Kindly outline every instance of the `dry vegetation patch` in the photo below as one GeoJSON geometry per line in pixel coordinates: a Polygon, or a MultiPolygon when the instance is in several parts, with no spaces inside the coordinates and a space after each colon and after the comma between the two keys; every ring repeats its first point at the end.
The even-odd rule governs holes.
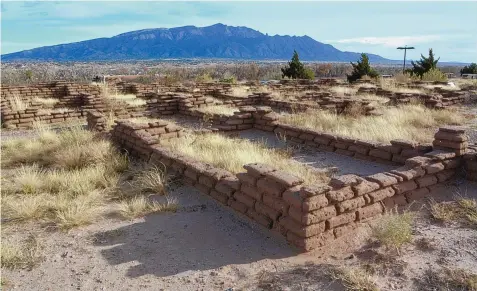
{"type": "Polygon", "coordinates": [[[460,224],[469,226],[473,227],[477,227],[477,200],[470,198],[458,197],[453,201],[437,202],[432,200],[430,204],[430,210],[432,217],[436,220],[440,222],[447,223],[456,222],[460,224]]]}
{"type": "Polygon", "coordinates": [[[332,112],[320,110],[310,110],[305,112],[286,115],[280,120],[285,123],[321,131],[333,133],[355,138],[384,142],[388,142],[394,139],[403,139],[412,140],[420,142],[432,142],[435,127],[446,124],[453,125],[459,125],[463,123],[465,119],[463,115],[457,112],[449,110],[437,110],[429,109],[421,105],[403,105],[395,107],[386,107],[381,110],[383,114],[379,116],[352,116],[344,114],[337,114],[332,112]]]}
{"type": "Polygon", "coordinates": [[[199,111],[208,114],[216,114],[220,115],[233,116],[235,112],[238,112],[238,109],[230,106],[222,105],[216,105],[214,106],[207,106],[199,109],[199,111]]]}
{"type": "Polygon", "coordinates": [[[20,242],[5,241],[4,237],[1,246],[1,265],[3,268],[14,269],[31,269],[40,262],[42,258],[41,251],[41,246],[39,242],[35,236],[29,235],[24,241],[20,242]]]}
{"type": "Polygon", "coordinates": [[[305,165],[291,159],[291,154],[286,151],[268,148],[264,143],[258,143],[238,138],[232,138],[217,134],[209,134],[197,135],[190,134],[184,137],[167,141],[164,145],[169,147],[195,159],[208,163],[235,173],[243,172],[243,165],[257,162],[271,165],[302,178],[308,183],[313,183],[324,182],[328,180],[327,174],[305,165]]]}
{"type": "Polygon", "coordinates": [[[127,158],[118,152],[108,141],[98,137],[91,132],[75,127],[57,133],[48,128],[37,127],[38,138],[29,139],[15,139],[2,143],[2,219],[7,222],[21,222],[31,220],[37,221],[63,229],[69,229],[96,221],[108,212],[115,211],[113,205],[117,204],[120,213],[126,213],[120,209],[129,203],[144,205],[141,214],[171,209],[173,202],[166,205],[154,203],[147,197],[142,197],[144,192],[165,195],[168,180],[160,168],[134,169],[134,177],[127,182],[126,171],[130,165],[127,158]]]}
{"type": "Polygon", "coordinates": [[[411,242],[413,236],[412,233],[413,214],[409,212],[405,212],[400,214],[394,212],[390,212],[378,220],[372,228],[372,237],[378,241],[384,246],[389,249],[393,249],[398,251],[405,244],[411,242]]]}
{"type": "Polygon", "coordinates": [[[343,286],[347,291],[378,291],[379,289],[376,284],[376,281],[371,274],[366,269],[359,267],[338,267],[330,270],[330,275],[333,280],[338,280],[343,286]]]}
{"type": "Polygon", "coordinates": [[[422,278],[417,282],[419,287],[429,290],[456,291],[477,291],[477,274],[475,274],[463,269],[458,269],[444,268],[438,269],[435,268],[427,270],[422,278]]]}

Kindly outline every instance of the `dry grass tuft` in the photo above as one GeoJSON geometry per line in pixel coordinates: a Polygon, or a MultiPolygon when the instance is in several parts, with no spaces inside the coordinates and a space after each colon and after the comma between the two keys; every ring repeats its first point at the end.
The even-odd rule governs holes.
{"type": "Polygon", "coordinates": [[[470,291],[477,291],[477,275],[463,269],[457,269],[443,268],[439,270],[433,268],[426,271],[424,275],[418,282],[419,287],[426,288],[421,290],[434,290],[451,291],[455,290],[470,291]]]}
{"type": "Polygon", "coordinates": [[[3,162],[2,166],[18,166],[2,176],[2,216],[7,221],[16,221],[39,220],[51,223],[62,229],[66,229],[91,223],[98,219],[101,215],[103,205],[116,187],[121,173],[128,168],[128,161],[126,157],[118,153],[107,141],[97,138],[90,132],[77,128],[68,129],[57,133],[47,129],[38,128],[38,138],[30,139],[21,139],[2,144],[2,154],[3,162]]]}
{"type": "Polygon", "coordinates": [[[372,237],[374,238],[387,248],[390,249],[394,249],[398,251],[405,244],[411,242],[412,238],[412,229],[413,217],[412,213],[408,212],[401,214],[391,212],[382,217],[372,228],[372,237]]]}
{"type": "Polygon", "coordinates": [[[330,88],[330,91],[338,96],[351,95],[356,95],[358,90],[357,88],[353,87],[334,86],[330,88]]]}
{"type": "Polygon", "coordinates": [[[1,267],[9,269],[31,269],[39,263],[42,259],[41,254],[41,248],[39,243],[36,237],[31,234],[25,241],[20,244],[16,243],[10,242],[3,240],[1,246],[1,267]]]}
{"type": "Polygon", "coordinates": [[[458,125],[464,123],[465,117],[460,113],[448,110],[437,110],[429,109],[421,105],[403,105],[396,107],[386,107],[381,110],[382,116],[361,116],[355,117],[347,115],[341,115],[327,111],[319,110],[310,110],[306,112],[286,115],[281,119],[282,122],[311,129],[338,134],[350,137],[383,142],[388,142],[394,139],[403,139],[412,140],[420,142],[432,142],[435,127],[446,124],[458,125]]]}
{"type": "Polygon", "coordinates": [[[250,91],[250,87],[246,86],[235,86],[231,88],[231,92],[230,95],[237,97],[245,98],[249,96],[249,95],[253,93],[250,91]]]}
{"type": "Polygon", "coordinates": [[[376,284],[376,280],[372,276],[371,274],[364,269],[357,267],[352,268],[340,267],[341,268],[336,268],[330,271],[330,275],[333,280],[337,280],[341,282],[346,290],[351,291],[378,291],[379,289],[376,284]]]}
{"type": "Polygon", "coordinates": [[[15,94],[11,95],[12,96],[7,97],[7,99],[10,103],[10,104],[12,111],[19,111],[27,109],[29,106],[29,104],[27,102],[23,101],[19,95],[15,94]]]}
{"type": "Polygon", "coordinates": [[[177,139],[172,139],[163,145],[173,148],[183,154],[194,158],[200,161],[206,162],[235,173],[243,172],[243,165],[256,162],[268,164],[295,175],[304,179],[306,183],[315,183],[329,181],[326,173],[304,165],[291,159],[290,153],[274,149],[270,149],[263,143],[258,143],[238,138],[232,138],[216,134],[207,133],[202,135],[190,135],[177,139]]]}
{"type": "Polygon", "coordinates": [[[163,165],[162,169],[156,165],[152,165],[143,170],[138,172],[135,176],[135,179],[129,184],[134,188],[140,193],[152,193],[160,195],[166,195],[166,188],[169,182],[169,180],[165,172],[165,168],[163,165]]]}
{"type": "Polygon", "coordinates": [[[210,106],[204,107],[199,109],[199,111],[207,114],[216,114],[220,115],[233,116],[235,112],[236,112],[240,111],[236,108],[224,105],[219,105],[215,106],[210,106]]]}
{"type": "Polygon", "coordinates": [[[141,196],[136,196],[132,198],[122,201],[119,205],[119,214],[126,219],[130,219],[140,217],[150,213],[161,212],[174,212],[177,210],[178,206],[177,200],[166,196],[166,201],[162,203],[155,201],[150,201],[147,197],[141,196]]]}
{"type": "Polygon", "coordinates": [[[473,227],[477,227],[477,200],[471,198],[457,197],[456,196],[455,201],[438,202],[431,200],[429,209],[432,216],[437,221],[445,223],[454,222],[473,227]]]}

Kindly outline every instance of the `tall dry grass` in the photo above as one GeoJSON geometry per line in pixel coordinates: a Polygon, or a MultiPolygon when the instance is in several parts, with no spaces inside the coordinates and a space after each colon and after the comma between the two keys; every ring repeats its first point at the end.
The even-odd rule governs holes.
{"type": "Polygon", "coordinates": [[[329,111],[315,110],[299,113],[284,116],[280,121],[285,123],[331,133],[339,134],[345,136],[367,140],[386,142],[395,139],[403,139],[412,140],[420,142],[432,142],[435,128],[443,124],[457,125],[461,124],[465,121],[465,117],[461,114],[457,112],[449,110],[437,110],[429,109],[421,105],[414,105],[404,105],[396,107],[390,107],[382,108],[382,116],[361,116],[355,117],[347,115],[340,115],[329,111]]]}
{"type": "Polygon", "coordinates": [[[195,135],[191,134],[181,138],[170,140],[166,145],[184,154],[204,162],[209,163],[234,173],[244,172],[243,165],[256,162],[268,164],[295,175],[304,179],[306,183],[313,183],[324,182],[329,179],[325,173],[304,165],[291,159],[291,155],[287,152],[269,148],[263,143],[258,143],[238,138],[231,138],[216,134],[195,135]]]}
{"type": "Polygon", "coordinates": [[[96,220],[102,214],[102,207],[114,190],[118,182],[120,175],[128,166],[128,160],[116,151],[107,141],[95,137],[93,133],[78,127],[74,127],[58,133],[48,128],[37,128],[37,138],[12,140],[2,143],[2,217],[9,221],[39,220],[52,223],[60,228],[67,229],[77,226],[88,224],[96,220]]]}

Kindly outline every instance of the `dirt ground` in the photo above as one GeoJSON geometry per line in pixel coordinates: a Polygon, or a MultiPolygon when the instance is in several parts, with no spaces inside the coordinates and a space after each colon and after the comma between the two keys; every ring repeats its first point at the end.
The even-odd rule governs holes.
{"type": "MultiPolygon", "coordinates": [[[[17,232],[14,226],[3,225],[2,237],[16,240],[35,233],[42,247],[42,262],[31,270],[12,270],[2,269],[3,290],[328,290],[346,290],[338,281],[331,280],[327,274],[330,266],[359,266],[378,260],[383,249],[368,242],[368,226],[363,226],[356,234],[334,244],[310,253],[300,254],[287,243],[284,238],[251,222],[187,186],[179,186],[170,194],[178,198],[180,207],[176,213],[158,213],[129,221],[107,218],[98,223],[68,232],[49,232],[34,225],[27,225],[29,231],[17,232]]],[[[414,242],[424,237],[433,247],[429,250],[422,250],[414,244],[407,245],[400,255],[388,256],[389,261],[375,281],[382,290],[433,290],[423,286],[432,286],[426,280],[426,271],[442,266],[459,267],[477,273],[477,230],[453,225],[445,226],[433,223],[424,206],[414,205],[413,209],[418,209],[418,215],[414,227],[414,242]]],[[[464,181],[453,181],[442,187],[440,192],[435,195],[436,200],[450,200],[456,191],[477,199],[477,184],[464,181]]]]}

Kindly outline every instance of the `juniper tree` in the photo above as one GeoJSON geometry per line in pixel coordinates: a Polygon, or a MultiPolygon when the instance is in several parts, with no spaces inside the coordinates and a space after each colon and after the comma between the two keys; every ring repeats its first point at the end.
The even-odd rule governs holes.
{"type": "Polygon", "coordinates": [[[294,79],[313,79],[315,78],[314,73],[311,69],[307,68],[305,68],[303,64],[300,62],[298,54],[294,49],[294,53],[292,58],[290,62],[288,62],[288,66],[284,68],[281,68],[282,73],[282,77],[286,77],[294,79]]]}
{"type": "Polygon", "coordinates": [[[477,65],[476,63],[472,63],[468,66],[464,66],[464,68],[460,70],[461,75],[464,74],[477,74],[477,65]]]}
{"type": "Polygon", "coordinates": [[[437,69],[437,64],[440,58],[436,60],[434,56],[432,48],[430,49],[429,50],[429,55],[426,59],[421,53],[421,60],[417,61],[418,62],[411,61],[411,65],[414,67],[408,72],[412,75],[416,75],[422,78],[423,74],[427,72],[428,72],[432,69],[437,69]]]}
{"type": "Polygon", "coordinates": [[[364,76],[366,75],[372,78],[374,78],[378,77],[378,73],[370,66],[368,56],[364,53],[362,53],[361,56],[360,61],[359,59],[355,65],[352,61],[351,63],[353,70],[351,74],[352,75],[347,75],[348,82],[352,83],[364,76]]]}

